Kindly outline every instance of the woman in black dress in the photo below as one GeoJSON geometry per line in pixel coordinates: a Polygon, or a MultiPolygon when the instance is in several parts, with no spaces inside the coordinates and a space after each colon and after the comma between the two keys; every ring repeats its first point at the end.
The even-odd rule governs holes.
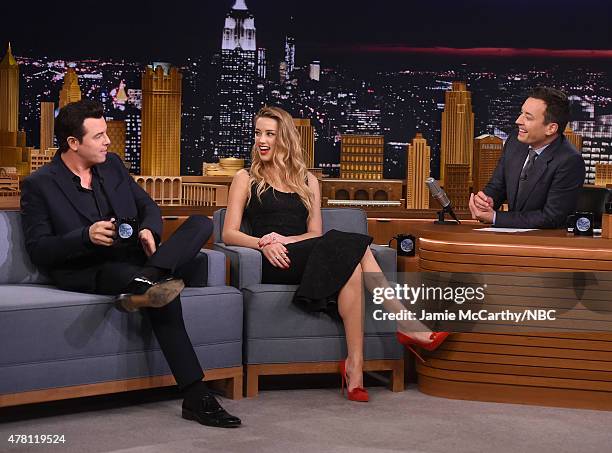
{"type": "MultiPolygon", "coordinates": [[[[229,245],[242,246],[260,250],[264,257],[262,261],[262,283],[300,284],[293,301],[308,311],[325,311],[331,314],[339,314],[345,328],[348,356],[343,365],[343,381],[347,381],[349,400],[368,401],[368,393],[363,387],[363,341],[362,274],[383,275],[369,248],[372,238],[366,235],[332,230],[322,236],[319,184],[315,176],[308,172],[304,161],[299,135],[289,114],[278,107],[264,107],[257,114],[255,120],[255,142],[252,152],[252,164],[250,171],[242,170],[237,173],[230,188],[223,233],[224,242],[229,245]],[[243,214],[248,219],[252,228],[252,236],[241,232],[240,227],[243,214]]],[[[414,320],[411,325],[398,323],[398,339],[406,345],[418,344],[429,349],[445,339],[414,320]]],[[[404,306],[386,307],[396,312],[404,306]]]]}

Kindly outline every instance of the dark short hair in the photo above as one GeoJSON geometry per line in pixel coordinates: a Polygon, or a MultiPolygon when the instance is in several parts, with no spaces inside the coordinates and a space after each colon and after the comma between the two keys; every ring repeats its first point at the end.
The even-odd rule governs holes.
{"type": "Polygon", "coordinates": [[[55,133],[59,147],[59,152],[66,152],[69,148],[67,140],[70,137],[74,137],[81,142],[85,133],[83,125],[86,118],[103,118],[103,105],[97,101],[87,99],[83,99],[79,101],[70,103],[61,108],[58,115],[55,120],[55,126],[54,124],[55,133]]]}
{"type": "Polygon", "coordinates": [[[553,88],[541,86],[533,89],[529,95],[529,97],[542,100],[546,105],[546,109],[544,113],[544,120],[545,124],[556,123],[558,124],[558,133],[563,134],[570,117],[570,104],[566,95],[561,91],[553,88]]]}

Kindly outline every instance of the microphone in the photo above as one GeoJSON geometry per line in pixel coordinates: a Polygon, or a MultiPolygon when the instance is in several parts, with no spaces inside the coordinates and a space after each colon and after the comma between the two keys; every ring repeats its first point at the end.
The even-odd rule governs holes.
{"type": "Polygon", "coordinates": [[[431,194],[440,204],[444,208],[448,207],[451,203],[447,195],[434,178],[428,177],[425,182],[431,194]]]}
{"type": "Polygon", "coordinates": [[[439,203],[443,209],[443,212],[448,212],[454,220],[458,223],[460,223],[452,208],[451,202],[444,190],[440,186],[438,182],[434,178],[428,177],[425,182],[431,194],[439,203]]]}

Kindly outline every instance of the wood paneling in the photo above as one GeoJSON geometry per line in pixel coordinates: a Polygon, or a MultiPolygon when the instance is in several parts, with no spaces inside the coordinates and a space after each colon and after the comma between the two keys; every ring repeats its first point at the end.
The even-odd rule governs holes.
{"type": "Polygon", "coordinates": [[[550,298],[576,306],[572,312],[572,320],[557,325],[561,327],[592,319],[605,333],[577,333],[556,331],[532,333],[455,333],[437,350],[430,354],[426,364],[418,364],[419,389],[428,394],[450,398],[606,410],[612,410],[612,305],[600,289],[606,288],[612,278],[598,273],[599,285],[594,289],[586,283],[582,288],[582,303],[576,304],[571,285],[566,284],[572,277],[588,281],[596,271],[612,271],[612,240],[598,237],[575,237],[562,230],[546,230],[513,234],[477,232],[467,225],[455,226],[424,225],[419,231],[418,251],[420,271],[462,273],[524,273],[524,277],[499,275],[493,286],[489,285],[487,292],[494,292],[486,303],[541,306],[544,298],[550,298]],[[546,277],[538,279],[534,272],[549,272],[546,277]],[[563,272],[572,272],[565,280],[563,272]]]}
{"type": "MultiPolygon", "coordinates": [[[[327,374],[340,373],[340,366],[341,362],[306,362],[302,363],[272,364],[257,364],[245,366],[246,378],[246,397],[256,397],[258,393],[259,376],[270,375],[318,374],[327,374]]],[[[404,390],[404,358],[395,360],[368,360],[364,361],[363,371],[391,371],[391,378],[389,384],[389,388],[394,392],[399,392],[404,390]]]]}
{"type": "MultiPolygon", "coordinates": [[[[10,394],[0,394],[0,407],[3,407],[60,400],[67,399],[146,389],[176,385],[173,375],[167,375],[106,382],[92,384],[54,388],[10,394]]],[[[213,369],[205,371],[205,381],[224,381],[213,384],[221,387],[229,398],[238,399],[242,398],[242,386],[243,368],[239,367],[213,369]]]]}

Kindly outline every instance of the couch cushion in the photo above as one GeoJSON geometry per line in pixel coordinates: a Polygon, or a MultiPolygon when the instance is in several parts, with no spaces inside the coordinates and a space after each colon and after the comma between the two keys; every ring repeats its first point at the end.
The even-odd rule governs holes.
{"type": "MultiPolygon", "coordinates": [[[[91,383],[170,373],[147,320],[141,313],[126,314],[115,310],[111,297],[70,292],[40,285],[0,285],[0,393],[8,393],[43,388],[91,383]]],[[[242,337],[242,298],[239,291],[229,286],[186,288],[181,295],[184,317],[188,333],[204,368],[240,366],[242,359],[241,349],[242,337]]]]}
{"type": "Polygon", "coordinates": [[[364,210],[356,208],[324,208],[321,210],[322,214],[322,220],[323,234],[333,229],[346,232],[353,233],[368,234],[367,220],[367,216],[364,210]]]}
{"type": "MultiPolygon", "coordinates": [[[[244,299],[245,331],[245,362],[249,364],[260,363],[277,363],[342,360],[346,354],[345,336],[342,323],[323,313],[309,313],[302,310],[291,302],[297,286],[287,285],[257,284],[243,289],[244,299]]],[[[395,359],[403,357],[403,348],[395,340],[395,323],[388,321],[374,321],[373,311],[382,307],[366,302],[364,352],[365,359],[395,359]]]]}
{"type": "Polygon", "coordinates": [[[0,284],[35,283],[45,284],[50,283],[50,279],[46,276],[40,273],[31,262],[25,248],[21,223],[20,213],[17,211],[0,211],[0,284]]]}
{"type": "MultiPolygon", "coordinates": [[[[313,313],[304,311],[293,303],[292,299],[297,285],[256,284],[243,289],[245,298],[244,303],[245,323],[248,323],[249,338],[262,337],[289,337],[298,335],[307,336],[344,336],[344,331],[341,322],[338,322],[325,313],[313,313]]],[[[375,321],[373,317],[373,310],[383,309],[381,306],[366,302],[364,330],[366,334],[383,334],[394,333],[396,329],[395,322],[385,321],[375,321]]]]}

